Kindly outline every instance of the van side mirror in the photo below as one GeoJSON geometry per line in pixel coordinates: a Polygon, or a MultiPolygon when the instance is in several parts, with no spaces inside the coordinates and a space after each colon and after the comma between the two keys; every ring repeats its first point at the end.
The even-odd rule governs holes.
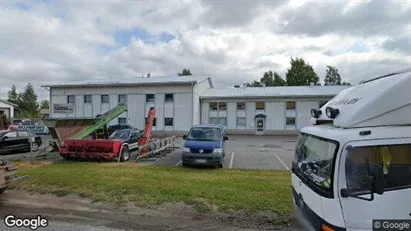
{"type": "Polygon", "coordinates": [[[382,195],[384,191],[385,182],[384,181],[383,167],[379,165],[377,165],[369,164],[370,171],[369,174],[369,181],[370,189],[371,193],[375,193],[379,195],[382,195]]]}
{"type": "Polygon", "coordinates": [[[368,162],[367,166],[368,168],[367,182],[368,184],[369,193],[359,192],[354,192],[347,188],[341,189],[341,196],[345,198],[350,197],[368,201],[373,201],[374,199],[374,194],[382,195],[384,192],[384,188],[385,184],[383,170],[382,166],[376,164],[372,164],[368,162]],[[362,195],[367,195],[365,194],[370,194],[370,198],[366,198],[359,196],[362,195]]]}
{"type": "Polygon", "coordinates": [[[223,139],[223,141],[229,140],[230,139],[226,136],[224,136],[223,139]]]}
{"type": "Polygon", "coordinates": [[[183,139],[186,140],[187,138],[187,136],[185,135],[183,135],[183,139]]]}

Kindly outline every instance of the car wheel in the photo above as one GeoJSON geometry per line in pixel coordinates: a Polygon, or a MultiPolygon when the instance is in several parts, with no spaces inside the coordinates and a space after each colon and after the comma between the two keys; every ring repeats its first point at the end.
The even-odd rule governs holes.
{"type": "Polygon", "coordinates": [[[223,164],[221,163],[222,164],[218,164],[218,168],[223,168],[223,164]]]}
{"type": "Polygon", "coordinates": [[[182,162],[182,166],[185,167],[189,166],[188,165],[187,163],[182,162]]]}
{"type": "Polygon", "coordinates": [[[31,145],[31,150],[32,152],[36,152],[39,148],[39,145],[35,142],[34,141],[31,145]]]}
{"type": "Polygon", "coordinates": [[[124,146],[124,147],[121,154],[120,160],[121,162],[125,162],[129,160],[130,156],[130,152],[128,147],[126,146],[124,146]]]}

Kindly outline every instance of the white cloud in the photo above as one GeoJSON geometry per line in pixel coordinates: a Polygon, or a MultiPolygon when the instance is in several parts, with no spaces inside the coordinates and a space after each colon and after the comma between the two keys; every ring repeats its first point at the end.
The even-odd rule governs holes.
{"type": "Polygon", "coordinates": [[[40,88],[41,84],[67,82],[102,77],[139,77],[148,73],[155,75],[174,75],[187,67],[195,74],[211,74],[216,85],[232,86],[247,81],[257,80],[270,69],[284,76],[292,57],[302,57],[313,66],[320,77],[324,76],[326,65],[336,65],[344,79],[354,82],[377,75],[411,66],[411,34],[410,1],[391,2],[367,1],[334,2],[324,1],[303,3],[299,1],[242,1],[198,1],[66,1],[47,3],[33,2],[17,5],[12,2],[0,3],[1,40],[0,63],[0,98],[5,98],[12,83],[22,90],[29,81],[34,85],[41,99],[48,97],[48,92],[40,88]],[[172,34],[175,38],[164,43],[158,40],[163,33],[172,34]]]}

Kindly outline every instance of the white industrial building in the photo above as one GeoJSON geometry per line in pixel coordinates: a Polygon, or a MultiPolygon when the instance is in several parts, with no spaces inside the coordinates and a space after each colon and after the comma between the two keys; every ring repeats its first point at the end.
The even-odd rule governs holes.
{"type": "Polygon", "coordinates": [[[18,109],[16,104],[11,103],[5,100],[0,99],[0,111],[3,111],[7,117],[8,119],[13,118],[15,117],[15,113],[18,109]]]}
{"type": "Polygon", "coordinates": [[[328,101],[348,86],[312,86],[290,87],[236,88],[214,88],[211,77],[207,76],[178,76],[174,77],[152,77],[128,79],[93,80],[93,81],[44,86],[50,91],[50,117],[58,118],[63,117],[94,117],[105,112],[121,103],[126,103],[129,109],[110,124],[127,123],[142,130],[150,107],[156,107],[156,118],[153,130],[159,132],[169,132],[178,133],[187,132],[192,125],[203,123],[219,123],[225,126],[229,134],[277,134],[292,133],[309,124],[311,108],[319,108],[320,104],[328,101]]]}

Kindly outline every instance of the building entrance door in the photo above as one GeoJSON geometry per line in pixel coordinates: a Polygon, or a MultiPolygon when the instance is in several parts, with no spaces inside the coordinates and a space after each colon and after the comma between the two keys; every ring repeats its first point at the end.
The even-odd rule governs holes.
{"type": "Polygon", "coordinates": [[[265,125],[264,127],[265,118],[256,118],[256,133],[257,135],[261,135],[264,133],[264,129],[265,125]]]}

